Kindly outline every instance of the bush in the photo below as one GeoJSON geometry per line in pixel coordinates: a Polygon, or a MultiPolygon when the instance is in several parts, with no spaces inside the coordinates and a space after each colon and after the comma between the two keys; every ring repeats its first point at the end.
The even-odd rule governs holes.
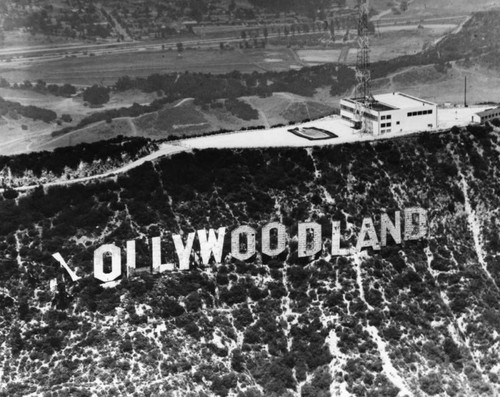
{"type": "Polygon", "coordinates": [[[16,190],[9,188],[5,190],[4,189],[3,195],[5,199],[14,199],[18,197],[19,195],[19,194],[16,190]]]}
{"type": "Polygon", "coordinates": [[[97,106],[106,103],[110,100],[109,90],[110,89],[102,86],[94,85],[85,90],[83,93],[83,100],[93,105],[97,106]]]}
{"type": "Polygon", "coordinates": [[[68,123],[72,122],[72,117],[68,114],[64,114],[61,116],[61,120],[64,122],[68,123]]]}
{"type": "Polygon", "coordinates": [[[227,110],[237,117],[246,121],[255,120],[259,118],[259,114],[257,110],[255,110],[252,106],[247,103],[237,99],[230,99],[225,101],[225,106],[227,110]]]}
{"type": "MultiPolygon", "coordinates": [[[[7,101],[0,97],[0,115],[5,115],[11,112],[15,112],[24,117],[33,119],[34,120],[41,120],[47,123],[54,121],[57,117],[57,115],[54,111],[45,109],[30,105],[28,106],[24,106],[19,103],[15,102],[7,101]]],[[[27,130],[27,126],[22,126],[23,130],[27,130]]]]}

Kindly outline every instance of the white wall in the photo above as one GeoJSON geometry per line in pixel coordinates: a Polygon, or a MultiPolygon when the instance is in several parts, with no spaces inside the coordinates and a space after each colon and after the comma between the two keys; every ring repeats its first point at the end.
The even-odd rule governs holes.
{"type": "MultiPolygon", "coordinates": [[[[424,131],[434,129],[436,129],[438,125],[438,113],[437,105],[423,104],[420,106],[410,108],[390,110],[389,111],[377,112],[371,109],[367,109],[367,112],[378,115],[378,121],[368,120],[372,125],[374,134],[377,135],[382,134],[384,130],[385,133],[394,132],[405,132],[424,131]],[[408,116],[409,113],[428,111],[432,110],[431,114],[408,116]],[[390,122],[390,127],[387,126],[383,127],[382,126],[390,122]],[[390,119],[381,119],[384,117],[390,116],[390,119]]],[[[351,120],[355,119],[354,114],[347,110],[341,108],[341,115],[351,120]]],[[[353,106],[352,104],[341,100],[341,105],[353,106]]]]}
{"type": "Polygon", "coordinates": [[[437,106],[427,105],[423,105],[415,108],[400,109],[383,112],[380,113],[381,118],[384,116],[391,115],[391,120],[380,120],[380,126],[379,131],[387,130],[385,132],[403,132],[424,131],[438,128],[437,127],[438,122],[437,113],[437,106]],[[432,110],[431,114],[408,116],[409,113],[419,112],[432,110]],[[392,123],[390,127],[381,127],[388,122],[392,123]]]}

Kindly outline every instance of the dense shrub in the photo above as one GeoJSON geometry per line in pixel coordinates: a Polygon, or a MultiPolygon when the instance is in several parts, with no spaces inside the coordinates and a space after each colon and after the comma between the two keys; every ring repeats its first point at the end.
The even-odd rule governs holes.
{"type": "Polygon", "coordinates": [[[16,112],[20,115],[35,120],[41,120],[47,123],[53,122],[57,118],[57,114],[54,111],[37,107],[32,105],[26,106],[21,105],[20,103],[8,101],[0,97],[0,115],[5,115],[11,112],[16,112]]]}
{"type": "Polygon", "coordinates": [[[235,116],[239,118],[247,121],[254,120],[258,119],[259,117],[258,111],[249,104],[240,100],[236,99],[229,99],[225,101],[225,108],[235,116]]]}
{"type": "Polygon", "coordinates": [[[109,90],[110,89],[102,86],[94,85],[84,90],[83,95],[83,100],[90,103],[92,105],[101,105],[107,103],[110,99],[109,90]]]}

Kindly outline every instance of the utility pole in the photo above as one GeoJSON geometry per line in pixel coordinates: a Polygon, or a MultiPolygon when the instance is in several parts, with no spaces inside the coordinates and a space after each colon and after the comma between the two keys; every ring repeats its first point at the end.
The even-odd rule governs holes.
{"type": "Polygon", "coordinates": [[[464,107],[468,108],[467,101],[467,76],[465,76],[464,91],[464,107]]]}

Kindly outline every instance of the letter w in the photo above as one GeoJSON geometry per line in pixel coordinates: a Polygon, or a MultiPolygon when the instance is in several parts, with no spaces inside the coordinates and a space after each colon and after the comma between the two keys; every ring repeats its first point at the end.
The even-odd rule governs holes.
{"type": "Polygon", "coordinates": [[[221,263],[223,248],[226,227],[218,228],[218,238],[216,235],[214,230],[210,229],[208,233],[208,240],[206,230],[199,230],[197,231],[200,247],[200,253],[203,265],[208,265],[212,253],[216,263],[221,263]]]}

